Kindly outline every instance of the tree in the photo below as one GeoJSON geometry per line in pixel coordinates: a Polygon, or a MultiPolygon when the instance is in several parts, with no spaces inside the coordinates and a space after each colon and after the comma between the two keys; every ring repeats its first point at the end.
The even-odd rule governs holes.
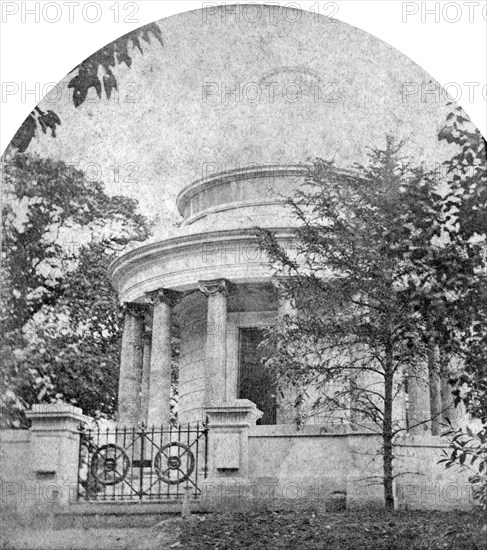
{"type": "Polygon", "coordinates": [[[68,167],[63,163],[18,153],[5,167],[4,179],[5,193],[2,216],[4,238],[2,244],[2,296],[0,319],[2,323],[0,357],[3,365],[1,387],[3,424],[18,425],[23,423],[23,410],[34,403],[62,397],[80,404],[79,396],[83,394],[83,406],[90,412],[100,411],[108,415],[114,410],[113,391],[107,391],[108,378],[116,377],[118,365],[119,315],[116,297],[106,274],[106,268],[111,259],[132,241],[144,241],[150,233],[150,224],[137,210],[137,201],[121,196],[108,197],[100,183],[87,181],[82,172],[68,167]],[[75,243],[78,250],[70,248],[75,243]]]}
{"type": "Polygon", "coordinates": [[[401,154],[402,144],[388,136],[386,148],[371,150],[367,166],[358,165],[353,173],[340,170],[332,163],[318,158],[311,168],[305,185],[289,203],[301,224],[296,232],[296,249],[292,253],[284,249],[271,232],[261,230],[261,244],[268,255],[273,272],[280,282],[282,297],[295,302],[297,315],[285,316],[269,331],[268,343],[271,348],[266,364],[276,372],[282,386],[293,385],[297,390],[296,405],[301,406],[305,401],[304,388],[310,387],[311,413],[319,411],[333,417],[338,411],[355,426],[362,425],[380,435],[385,503],[388,508],[394,507],[393,480],[394,444],[400,433],[425,421],[415,421],[407,427],[394,412],[395,399],[404,392],[406,383],[420,376],[430,352],[433,319],[423,314],[411,297],[413,291],[410,282],[416,280],[413,240],[425,242],[441,234],[444,218],[441,194],[435,192],[436,180],[434,174],[413,166],[401,154]],[[426,193],[432,209],[414,226],[406,221],[416,209],[415,196],[417,192],[426,193]]]}
{"type": "Polygon", "coordinates": [[[458,249],[469,268],[467,272],[455,270],[448,285],[459,297],[453,315],[456,319],[457,353],[461,358],[463,367],[459,375],[451,380],[457,406],[462,403],[475,422],[470,426],[458,429],[451,427],[444,434],[451,439],[451,451],[443,460],[448,468],[457,463],[472,471],[471,481],[477,488],[477,497],[483,507],[487,507],[487,254],[487,176],[486,141],[479,131],[471,125],[462,109],[458,107],[450,114],[446,125],[440,133],[439,139],[456,146],[456,154],[444,164],[449,185],[456,200],[453,225],[450,234],[451,243],[458,249]]]}
{"type": "Polygon", "coordinates": [[[34,324],[29,321],[28,326],[31,338],[23,350],[23,357],[16,378],[11,381],[17,396],[24,403],[51,402],[60,400],[81,407],[85,414],[96,418],[100,416],[111,417],[115,412],[120,360],[121,336],[123,318],[117,295],[107,276],[108,265],[116,257],[111,242],[91,242],[81,248],[76,269],[68,273],[62,283],[62,294],[54,305],[43,307],[41,319],[34,324]]]}
{"type": "MultiPolygon", "coordinates": [[[[131,67],[132,61],[129,48],[136,48],[143,54],[141,39],[150,45],[152,36],[163,46],[163,41],[161,31],[158,25],[154,22],[128,33],[112,42],[98,51],[75,67],[71,72],[76,73],[68,84],[68,88],[73,89],[73,105],[78,108],[86,100],[90,88],[94,88],[100,99],[104,89],[107,99],[110,99],[113,90],[117,90],[117,79],[112,69],[117,65],[124,63],[127,67],[131,67]],[[100,78],[100,70],[104,73],[100,78]]],[[[59,117],[53,110],[44,111],[37,106],[28,116],[16,133],[11,143],[12,147],[22,153],[25,152],[36,133],[39,126],[45,135],[49,129],[52,137],[56,137],[56,127],[62,123],[59,117]]]]}

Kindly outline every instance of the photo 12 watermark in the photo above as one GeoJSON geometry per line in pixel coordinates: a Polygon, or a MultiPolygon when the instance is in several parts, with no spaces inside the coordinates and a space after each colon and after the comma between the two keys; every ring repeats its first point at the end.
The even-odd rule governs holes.
{"type": "MultiPolygon", "coordinates": [[[[54,108],[61,103],[72,104],[72,97],[73,93],[71,87],[61,83],[47,82],[49,83],[33,82],[13,82],[3,81],[1,84],[1,103],[13,102],[30,103],[34,100],[36,104],[43,101],[43,108],[54,108]]],[[[111,103],[138,104],[142,98],[141,92],[142,88],[141,84],[133,82],[119,83],[116,87],[111,89],[109,96],[102,94],[97,94],[95,88],[86,96],[86,104],[111,103]]]]}
{"type": "Polygon", "coordinates": [[[220,82],[202,82],[202,102],[211,104],[222,103],[265,103],[272,104],[281,101],[290,104],[298,103],[309,97],[316,103],[338,103],[340,99],[340,85],[336,82],[319,82],[312,86],[304,87],[301,82],[294,80],[286,82],[275,81],[271,82],[234,82],[230,83],[220,82]]]}
{"type": "Polygon", "coordinates": [[[39,23],[43,22],[52,24],[62,22],[76,23],[82,21],[93,24],[105,21],[115,23],[135,24],[139,23],[138,17],[140,6],[138,2],[98,1],[81,2],[75,1],[20,1],[3,1],[0,5],[2,23],[16,22],[27,23],[39,23]]]}
{"type": "Polygon", "coordinates": [[[402,23],[412,22],[431,23],[456,23],[463,22],[474,23],[480,21],[487,22],[487,3],[484,1],[468,1],[464,2],[438,1],[423,1],[421,2],[413,1],[402,2],[402,23]]]}
{"type": "Polygon", "coordinates": [[[401,482],[397,484],[396,493],[399,507],[412,508],[433,508],[461,505],[466,502],[473,503],[473,492],[471,484],[458,481],[444,482],[434,482],[412,481],[410,482],[401,482]]]}
{"type": "Polygon", "coordinates": [[[272,24],[285,23],[298,23],[308,11],[314,14],[314,22],[321,23],[335,22],[340,9],[339,2],[317,2],[311,3],[267,1],[262,3],[250,2],[246,3],[232,2],[202,2],[202,22],[209,23],[219,20],[224,23],[237,23],[241,22],[255,24],[264,22],[272,24]]]}
{"type": "Polygon", "coordinates": [[[437,82],[433,81],[422,81],[420,82],[403,82],[401,91],[403,103],[408,103],[414,101],[418,101],[422,103],[459,102],[463,104],[477,102],[480,97],[482,101],[487,102],[487,83],[477,81],[455,82],[451,82],[441,85],[437,82]]]}

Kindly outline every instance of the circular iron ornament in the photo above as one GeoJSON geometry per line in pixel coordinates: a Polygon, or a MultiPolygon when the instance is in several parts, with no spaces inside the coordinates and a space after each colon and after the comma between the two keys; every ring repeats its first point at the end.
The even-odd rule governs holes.
{"type": "Polygon", "coordinates": [[[130,461],[126,452],[123,448],[113,444],[106,444],[97,449],[92,458],[91,465],[91,471],[94,478],[102,485],[114,485],[124,480],[130,467],[130,461]]]}
{"type": "Polygon", "coordinates": [[[154,468],[160,480],[167,484],[173,485],[182,483],[188,479],[194,470],[195,462],[195,458],[189,446],[178,442],[172,442],[163,446],[156,454],[154,462],[154,468]],[[168,455],[165,451],[174,447],[176,447],[183,451],[177,455],[168,455]],[[186,471],[184,472],[181,468],[183,462],[182,459],[186,456],[187,460],[186,471]],[[179,471],[181,475],[175,478],[170,477],[171,471],[179,471]],[[166,466],[165,468],[162,461],[166,458],[166,466]]]}

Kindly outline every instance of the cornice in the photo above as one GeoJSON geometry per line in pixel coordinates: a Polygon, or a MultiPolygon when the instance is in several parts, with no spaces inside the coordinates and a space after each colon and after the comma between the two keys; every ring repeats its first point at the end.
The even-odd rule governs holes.
{"type": "MultiPolygon", "coordinates": [[[[128,252],[124,254],[112,262],[108,269],[108,275],[116,289],[118,290],[118,283],[126,273],[133,269],[137,269],[142,264],[158,259],[169,253],[173,254],[187,249],[203,245],[202,244],[237,240],[250,241],[256,241],[258,237],[256,228],[243,228],[239,229],[214,231],[181,236],[149,244],[128,252]]],[[[290,227],[278,227],[269,229],[276,233],[277,237],[281,239],[293,239],[295,234],[296,228],[290,227]]]]}

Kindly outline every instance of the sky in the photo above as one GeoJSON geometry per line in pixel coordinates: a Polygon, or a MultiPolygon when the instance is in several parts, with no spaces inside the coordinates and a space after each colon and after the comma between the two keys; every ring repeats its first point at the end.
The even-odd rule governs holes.
{"type": "Polygon", "coordinates": [[[182,188],[211,172],[259,164],[279,164],[303,162],[316,157],[335,160],[340,166],[347,167],[366,160],[367,148],[384,145],[387,132],[408,140],[404,151],[418,162],[434,165],[451,156],[451,149],[437,141],[437,133],[446,120],[448,99],[434,79],[408,58],[375,37],[347,24],[302,11],[279,8],[253,22],[252,14],[237,21],[223,13],[208,17],[200,10],[177,15],[158,21],[165,44],[144,45],[144,54],[134,51],[132,68],[116,67],[120,92],[110,99],[98,99],[94,91],[83,105],[75,109],[66,85],[72,76],[68,76],[40,104],[40,108],[56,110],[63,122],[55,139],[41,135],[31,144],[30,151],[62,160],[86,171],[89,178],[103,180],[109,194],[122,194],[138,199],[142,213],[159,218],[152,241],[175,235],[175,223],[180,219],[175,206],[175,197],[182,188]]]}

